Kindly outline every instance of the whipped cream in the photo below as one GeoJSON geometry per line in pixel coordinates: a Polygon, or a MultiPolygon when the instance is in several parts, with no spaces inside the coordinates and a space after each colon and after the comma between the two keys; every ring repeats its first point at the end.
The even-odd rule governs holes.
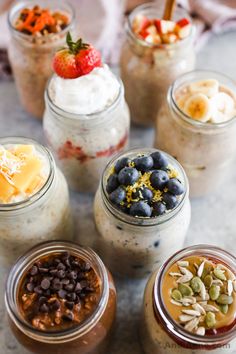
{"type": "Polygon", "coordinates": [[[119,93],[120,84],[115,76],[106,64],[101,67],[95,68],[88,74],[75,79],[65,79],[58,76],[53,77],[50,84],[49,91],[50,96],[55,105],[67,112],[77,114],[90,114],[101,111],[111,105],[117,97],[119,93]]]}

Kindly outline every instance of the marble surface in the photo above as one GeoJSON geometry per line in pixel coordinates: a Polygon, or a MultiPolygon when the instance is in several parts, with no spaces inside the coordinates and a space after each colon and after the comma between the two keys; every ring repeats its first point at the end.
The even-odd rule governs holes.
{"type": "MultiPolygon", "coordinates": [[[[192,200],[192,220],[186,241],[186,245],[201,243],[211,243],[222,247],[236,254],[236,248],[236,194],[236,164],[227,179],[226,185],[214,195],[204,199],[192,200]]],[[[143,291],[146,281],[116,279],[118,294],[118,311],[116,329],[108,354],[142,354],[138,338],[138,332],[139,316],[142,300],[143,291]]],[[[0,87],[0,136],[11,136],[15,135],[32,137],[40,142],[44,142],[41,123],[27,116],[19,104],[14,83],[10,82],[1,82],[0,87]]],[[[232,44],[236,42],[236,31],[218,36],[214,36],[198,55],[197,68],[221,71],[236,80],[236,49],[232,44]]],[[[92,195],[71,195],[74,213],[77,221],[77,233],[81,244],[90,245],[95,232],[92,211],[92,195]]],[[[9,330],[3,305],[3,294],[5,270],[0,268],[0,354],[28,354],[25,350],[16,343],[9,330]]],[[[143,130],[133,126],[131,136],[131,146],[150,146],[153,139],[153,129],[143,130]]]]}

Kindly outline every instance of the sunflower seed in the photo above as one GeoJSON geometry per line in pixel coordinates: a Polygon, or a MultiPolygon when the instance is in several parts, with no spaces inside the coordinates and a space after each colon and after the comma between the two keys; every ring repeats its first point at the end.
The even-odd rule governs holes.
{"type": "Polygon", "coordinates": [[[229,278],[229,279],[233,281],[234,279],[235,281],[235,274],[229,269],[225,266],[221,264],[218,264],[217,266],[218,268],[226,271],[229,278]]]}
{"type": "Polygon", "coordinates": [[[193,296],[186,296],[183,298],[187,301],[189,301],[189,303],[194,304],[196,303],[196,298],[193,296]]]}
{"type": "Polygon", "coordinates": [[[203,306],[207,305],[207,301],[203,301],[199,302],[200,305],[203,306]]]}
{"type": "Polygon", "coordinates": [[[219,309],[212,305],[206,304],[208,305],[201,304],[204,309],[204,310],[208,312],[208,311],[215,312],[219,312],[219,309]]]}
{"type": "Polygon", "coordinates": [[[234,292],[236,292],[236,280],[234,280],[233,283],[234,292]]]}
{"type": "Polygon", "coordinates": [[[179,319],[181,323],[186,323],[190,321],[195,318],[195,317],[188,315],[181,315],[180,314],[179,319]]]}
{"type": "Polygon", "coordinates": [[[200,304],[196,303],[197,304],[193,304],[192,307],[193,309],[199,312],[204,315],[206,314],[206,312],[202,306],[200,304]]]}
{"type": "Polygon", "coordinates": [[[191,316],[196,316],[198,317],[202,314],[199,312],[194,310],[188,309],[185,310],[184,308],[182,311],[183,313],[191,316]]]}
{"type": "Polygon", "coordinates": [[[224,285],[222,281],[219,279],[213,279],[212,284],[212,285],[216,285],[223,286],[224,285]]]}
{"type": "Polygon", "coordinates": [[[177,276],[180,277],[183,275],[180,273],[174,272],[170,272],[169,275],[173,277],[177,276]]]}
{"type": "Polygon", "coordinates": [[[200,277],[201,278],[203,271],[205,263],[205,261],[203,261],[200,265],[197,272],[198,277],[200,277]]]}
{"type": "Polygon", "coordinates": [[[195,267],[197,271],[199,267],[198,264],[194,263],[194,267],[195,267]]]}
{"type": "Polygon", "coordinates": [[[204,284],[202,282],[201,290],[200,291],[200,295],[202,300],[207,300],[207,296],[209,299],[209,294],[207,294],[206,289],[204,284]]]}
{"type": "Polygon", "coordinates": [[[187,268],[179,266],[180,272],[184,275],[189,275],[190,276],[191,275],[193,277],[192,271],[191,273],[187,268]]]}
{"type": "Polygon", "coordinates": [[[170,302],[175,305],[178,306],[180,306],[181,308],[182,304],[181,303],[172,299],[171,298],[170,302]]]}
{"type": "Polygon", "coordinates": [[[191,332],[198,326],[199,320],[199,318],[194,318],[194,319],[187,323],[184,328],[186,328],[184,329],[191,332]]]}
{"type": "Polygon", "coordinates": [[[233,284],[232,280],[228,280],[227,285],[227,292],[229,296],[231,296],[233,291],[233,284]]]}
{"type": "Polygon", "coordinates": [[[198,335],[204,336],[205,334],[205,327],[198,327],[195,333],[198,335]]]}
{"type": "Polygon", "coordinates": [[[187,261],[179,261],[177,262],[178,266],[184,267],[188,267],[189,266],[189,262],[187,261]]]}

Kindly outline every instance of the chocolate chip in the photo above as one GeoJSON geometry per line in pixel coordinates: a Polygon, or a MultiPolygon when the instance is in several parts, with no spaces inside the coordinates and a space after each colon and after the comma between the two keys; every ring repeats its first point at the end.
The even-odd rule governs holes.
{"type": "Polygon", "coordinates": [[[52,269],[48,272],[52,275],[55,276],[57,274],[58,270],[56,269],[52,269]]]}
{"type": "Polygon", "coordinates": [[[74,317],[73,313],[71,312],[67,312],[67,313],[63,315],[63,319],[69,321],[73,321],[74,317]]]}
{"type": "Polygon", "coordinates": [[[46,278],[42,280],[41,283],[41,288],[45,290],[49,289],[50,285],[51,285],[50,281],[46,278]]]}
{"type": "Polygon", "coordinates": [[[80,283],[81,287],[84,288],[89,286],[88,282],[86,280],[82,280],[80,283]]]}
{"type": "Polygon", "coordinates": [[[71,301],[75,301],[77,297],[75,293],[70,293],[66,295],[66,298],[71,301]]]}
{"type": "Polygon", "coordinates": [[[39,303],[39,305],[41,305],[47,302],[47,298],[43,296],[41,296],[38,301],[39,303]]]}
{"type": "Polygon", "coordinates": [[[52,286],[53,290],[57,291],[61,289],[62,289],[62,285],[59,279],[57,278],[55,278],[52,283],[52,286]]]}
{"type": "Polygon", "coordinates": [[[73,310],[74,304],[75,303],[71,301],[67,301],[66,300],[65,305],[68,309],[73,310]]]}
{"type": "Polygon", "coordinates": [[[58,292],[58,296],[63,299],[66,297],[67,293],[68,292],[62,289],[61,288],[58,292]]]}
{"type": "Polygon", "coordinates": [[[57,273],[57,277],[61,279],[63,279],[65,276],[65,271],[63,270],[59,270],[57,273]]]}
{"type": "Polygon", "coordinates": [[[71,268],[70,260],[68,259],[64,259],[66,260],[63,260],[65,265],[69,268],[71,268]]]}
{"type": "Polygon", "coordinates": [[[30,292],[33,292],[34,290],[34,284],[33,283],[29,283],[26,285],[26,289],[30,292]]]}
{"type": "Polygon", "coordinates": [[[49,312],[49,308],[45,303],[41,306],[40,307],[39,311],[40,309],[40,312],[46,313],[49,312]]]}
{"type": "Polygon", "coordinates": [[[40,273],[45,274],[49,272],[49,269],[47,268],[40,267],[39,270],[40,273]]]}
{"type": "Polygon", "coordinates": [[[91,267],[90,263],[86,262],[83,262],[81,265],[81,269],[84,271],[88,271],[92,268],[91,267]]]}
{"type": "Polygon", "coordinates": [[[77,277],[77,272],[76,271],[72,271],[68,273],[68,277],[71,279],[75,280],[77,277]]]}
{"type": "Polygon", "coordinates": [[[60,302],[57,300],[55,300],[55,301],[51,303],[51,309],[54,311],[56,311],[60,309],[60,302]]]}
{"type": "Polygon", "coordinates": [[[34,292],[37,294],[41,295],[43,292],[43,291],[40,286],[38,286],[34,288],[34,292]]]}
{"type": "Polygon", "coordinates": [[[66,285],[70,283],[70,280],[66,278],[65,278],[61,280],[61,284],[66,285]]]}
{"type": "Polygon", "coordinates": [[[75,287],[73,284],[69,284],[65,286],[65,289],[68,291],[73,291],[75,287]]]}
{"type": "Polygon", "coordinates": [[[81,284],[78,282],[76,285],[74,290],[76,293],[81,291],[82,289],[81,284]]]}
{"type": "Polygon", "coordinates": [[[30,273],[33,277],[34,276],[38,274],[38,270],[37,266],[33,266],[31,269],[30,273]]]}
{"type": "Polygon", "coordinates": [[[94,288],[88,286],[82,290],[86,291],[84,292],[93,292],[94,290],[94,288]]]}
{"type": "Polygon", "coordinates": [[[66,267],[63,263],[59,263],[57,267],[58,270],[65,270],[66,268],[66,267]]]}

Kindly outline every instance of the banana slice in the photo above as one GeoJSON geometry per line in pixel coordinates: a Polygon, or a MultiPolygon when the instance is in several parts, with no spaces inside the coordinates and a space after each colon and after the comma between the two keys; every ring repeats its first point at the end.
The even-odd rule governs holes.
{"type": "Polygon", "coordinates": [[[232,118],[235,114],[235,102],[231,96],[224,92],[220,92],[210,99],[210,103],[212,107],[212,115],[211,119],[213,123],[219,123],[224,122],[232,118]]]}
{"type": "Polygon", "coordinates": [[[189,86],[190,92],[193,93],[200,93],[204,94],[208,97],[210,98],[217,94],[219,90],[219,83],[217,80],[213,79],[207,79],[209,80],[204,80],[191,83],[189,86]]]}
{"type": "Polygon", "coordinates": [[[201,93],[197,93],[195,94],[190,96],[185,103],[183,109],[184,113],[191,117],[192,119],[197,120],[202,122],[206,122],[210,119],[211,115],[211,106],[209,100],[206,95],[205,95],[201,93]]]}
{"type": "Polygon", "coordinates": [[[176,98],[176,103],[178,107],[182,110],[184,110],[184,106],[187,100],[190,96],[189,93],[184,93],[186,94],[180,94],[179,97],[176,98]]]}

